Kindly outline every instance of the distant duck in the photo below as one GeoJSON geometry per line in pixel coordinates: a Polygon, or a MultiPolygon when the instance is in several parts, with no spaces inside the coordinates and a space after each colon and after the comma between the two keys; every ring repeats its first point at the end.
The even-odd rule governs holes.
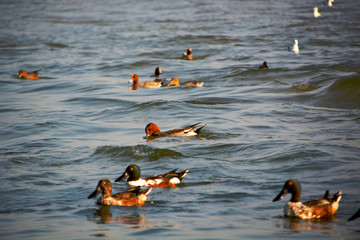
{"type": "Polygon", "coordinates": [[[172,78],[170,82],[166,85],[169,86],[173,86],[171,85],[178,86],[193,86],[202,87],[204,83],[205,82],[188,82],[181,85],[180,84],[179,79],[175,77],[176,78],[172,78]]]}
{"type": "Polygon", "coordinates": [[[348,221],[352,221],[359,217],[360,217],[360,207],[357,211],[357,212],[354,213],[348,220],[348,221]]]}
{"type": "Polygon", "coordinates": [[[299,40],[295,39],[294,42],[293,46],[291,46],[287,49],[289,49],[289,51],[293,51],[294,53],[298,53],[299,52],[298,41],[299,40]]]}
{"type": "Polygon", "coordinates": [[[315,18],[322,16],[321,15],[319,11],[318,13],[318,8],[316,7],[314,7],[313,10],[314,11],[313,14],[315,18]]]}
{"type": "Polygon", "coordinates": [[[150,81],[146,81],[139,83],[139,78],[137,74],[132,74],[130,82],[132,81],[133,83],[132,88],[133,86],[133,90],[136,90],[137,88],[137,86],[147,88],[158,88],[162,87],[162,85],[165,80],[158,80],[150,81]]]}
{"type": "Polygon", "coordinates": [[[194,136],[199,134],[200,132],[206,125],[204,125],[200,127],[198,126],[202,123],[199,122],[199,123],[194,124],[183,128],[170,130],[163,132],[161,132],[160,128],[155,124],[154,123],[150,123],[146,126],[145,131],[146,135],[149,137],[153,137],[172,136],[194,136]]]}
{"type": "Polygon", "coordinates": [[[341,190],[332,197],[329,196],[329,191],[326,191],[324,197],[320,200],[314,200],[302,203],[301,200],[301,187],[300,182],[296,179],[288,179],[285,183],[281,191],[273,200],[273,202],[281,200],[287,193],[291,193],[291,197],[290,201],[286,204],[284,208],[284,212],[285,216],[294,217],[298,217],[304,219],[310,219],[328,217],[336,213],[339,206],[339,202],[342,196],[341,190]]]}
{"type": "Polygon", "coordinates": [[[194,56],[192,54],[192,50],[193,49],[189,48],[188,47],[187,52],[184,52],[183,57],[185,59],[189,60],[193,60],[194,58],[194,56]]]}
{"type": "Polygon", "coordinates": [[[180,184],[185,175],[188,173],[189,169],[187,169],[182,172],[176,173],[177,168],[167,173],[143,178],[139,177],[141,176],[140,167],[135,164],[132,164],[127,167],[125,171],[120,177],[115,180],[115,182],[118,182],[127,179],[127,183],[132,187],[142,187],[146,186],[153,187],[158,187],[162,188],[169,187],[174,187],[177,185],[175,184],[180,184]]]}
{"type": "Polygon", "coordinates": [[[335,1],[333,0],[328,0],[328,6],[330,6],[331,7],[333,2],[335,1]]]}
{"type": "Polygon", "coordinates": [[[147,196],[150,192],[152,188],[151,187],[145,190],[141,190],[140,187],[131,189],[130,190],[112,195],[112,187],[111,182],[107,179],[103,179],[99,181],[95,191],[88,196],[88,199],[95,198],[98,194],[102,194],[101,198],[98,200],[98,204],[103,205],[109,205],[128,206],[132,206],[136,205],[136,206],[140,207],[147,201],[147,196]]]}
{"type": "Polygon", "coordinates": [[[161,75],[161,67],[157,67],[155,70],[154,77],[160,77],[161,75]]]}
{"type": "Polygon", "coordinates": [[[40,75],[38,72],[41,70],[39,70],[28,73],[27,74],[25,70],[20,70],[18,74],[18,78],[23,79],[32,79],[34,80],[39,79],[40,75]]]}
{"type": "Polygon", "coordinates": [[[262,65],[259,66],[259,69],[268,69],[268,65],[267,61],[264,61],[262,65]]]}

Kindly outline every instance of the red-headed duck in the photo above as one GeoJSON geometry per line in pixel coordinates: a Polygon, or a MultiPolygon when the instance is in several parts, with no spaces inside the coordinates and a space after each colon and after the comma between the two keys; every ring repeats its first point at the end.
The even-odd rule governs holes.
{"type": "Polygon", "coordinates": [[[298,217],[304,219],[308,219],[325,218],[335,214],[339,206],[339,202],[342,196],[342,192],[340,191],[331,197],[329,195],[329,191],[326,191],[324,197],[320,200],[314,200],[302,203],[301,200],[301,187],[300,182],[296,179],[288,179],[285,183],[281,191],[273,200],[273,202],[281,200],[287,193],[291,193],[291,197],[290,201],[286,204],[284,208],[284,212],[285,216],[298,217]]]}
{"type": "Polygon", "coordinates": [[[25,70],[20,70],[18,74],[18,78],[23,79],[30,79],[34,80],[39,79],[40,75],[39,72],[39,70],[28,73],[27,74],[25,70]]]}
{"type": "Polygon", "coordinates": [[[165,132],[161,132],[160,128],[155,124],[154,123],[150,123],[146,126],[145,131],[147,136],[150,137],[173,136],[194,136],[199,134],[202,128],[203,128],[207,125],[204,125],[200,127],[198,126],[201,124],[200,122],[183,128],[177,129],[169,130],[165,132]]]}
{"type": "Polygon", "coordinates": [[[192,54],[192,49],[190,48],[189,47],[185,53],[184,51],[183,58],[189,60],[193,60],[194,58],[194,56],[192,54]]]}
{"type": "Polygon", "coordinates": [[[139,78],[137,74],[132,74],[130,82],[131,80],[133,83],[132,87],[133,86],[134,87],[133,89],[138,86],[140,87],[149,88],[158,88],[162,87],[164,80],[162,80],[146,81],[139,83],[139,78]]]}
{"type": "Polygon", "coordinates": [[[180,84],[179,79],[175,77],[176,78],[172,78],[170,82],[166,85],[169,86],[173,86],[171,85],[178,86],[192,86],[203,87],[201,86],[205,83],[203,82],[190,82],[182,84],[180,84]]]}
{"type": "Polygon", "coordinates": [[[132,187],[143,187],[147,186],[152,187],[158,187],[162,188],[167,187],[174,187],[181,182],[185,175],[188,173],[189,169],[187,169],[182,172],[176,173],[177,168],[167,173],[153,176],[150,177],[140,178],[141,174],[140,173],[140,167],[135,164],[132,164],[127,167],[125,171],[120,177],[115,180],[115,182],[118,182],[127,179],[127,183],[132,187]]]}
{"type": "Polygon", "coordinates": [[[128,206],[132,206],[136,205],[136,206],[140,207],[147,201],[147,195],[151,192],[151,187],[145,190],[141,190],[140,187],[131,189],[125,192],[119,193],[112,195],[112,187],[111,182],[107,179],[103,179],[99,181],[99,182],[94,192],[88,196],[88,199],[96,197],[99,193],[103,193],[101,197],[98,201],[98,204],[103,205],[109,205],[128,206]]]}

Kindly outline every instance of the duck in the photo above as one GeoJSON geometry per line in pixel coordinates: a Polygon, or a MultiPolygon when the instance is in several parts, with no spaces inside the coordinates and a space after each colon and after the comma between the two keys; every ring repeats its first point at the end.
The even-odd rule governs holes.
{"type": "Polygon", "coordinates": [[[328,0],[328,6],[331,6],[329,7],[334,6],[331,4],[335,1],[333,0],[328,0]]]}
{"type": "Polygon", "coordinates": [[[289,202],[285,205],[284,210],[284,215],[290,217],[298,217],[302,219],[314,219],[325,218],[335,214],[339,206],[339,202],[342,197],[342,192],[340,191],[335,194],[331,198],[329,195],[329,191],[327,190],[323,198],[319,200],[314,200],[302,203],[301,200],[301,187],[300,182],[296,179],[288,179],[285,183],[281,191],[273,200],[273,202],[281,200],[287,193],[291,193],[291,198],[289,202]]]}
{"type": "Polygon", "coordinates": [[[161,75],[161,67],[156,67],[154,74],[154,77],[160,77],[161,75]]]}
{"type": "Polygon", "coordinates": [[[295,39],[294,42],[293,46],[291,46],[287,49],[289,49],[289,51],[293,51],[294,53],[298,53],[299,52],[298,41],[299,40],[295,39]]]}
{"type": "Polygon", "coordinates": [[[132,81],[133,83],[133,89],[136,89],[137,86],[147,88],[159,88],[163,86],[164,80],[162,80],[146,81],[139,83],[139,78],[137,74],[132,74],[130,82],[132,81]]]}
{"type": "Polygon", "coordinates": [[[352,221],[358,218],[359,216],[360,218],[360,208],[356,211],[358,212],[356,212],[346,221],[352,221]]]}
{"type": "Polygon", "coordinates": [[[190,48],[189,47],[185,53],[184,51],[183,58],[189,60],[193,60],[194,58],[194,56],[192,54],[192,49],[190,48]]]}
{"type": "Polygon", "coordinates": [[[154,123],[150,123],[146,126],[145,131],[145,132],[148,137],[153,137],[172,136],[194,136],[199,134],[200,132],[207,124],[204,125],[199,127],[201,123],[201,122],[194,124],[183,128],[170,130],[163,132],[161,132],[160,128],[155,124],[154,123]]]}
{"type": "Polygon", "coordinates": [[[267,61],[264,61],[262,65],[259,66],[259,69],[268,69],[268,65],[267,61]]]}
{"type": "Polygon", "coordinates": [[[313,14],[315,18],[316,18],[321,16],[320,12],[318,12],[318,8],[316,7],[314,7],[313,10],[313,14]]]}
{"type": "Polygon", "coordinates": [[[178,184],[180,184],[185,175],[188,173],[189,169],[184,170],[184,171],[176,173],[177,169],[175,169],[167,173],[153,176],[150,177],[140,178],[141,174],[140,173],[140,167],[135,164],[132,164],[127,167],[125,171],[120,177],[115,180],[115,182],[119,182],[125,180],[123,179],[127,179],[127,183],[128,183],[130,187],[143,187],[147,186],[152,187],[157,187],[161,188],[170,187],[174,187],[178,184]]]}
{"type": "Polygon", "coordinates": [[[18,74],[18,78],[23,79],[30,79],[35,80],[40,78],[39,70],[28,73],[24,70],[20,70],[18,74]]]}
{"type": "Polygon", "coordinates": [[[145,190],[141,190],[140,187],[130,189],[124,192],[119,193],[112,195],[112,186],[110,180],[106,179],[103,179],[99,181],[95,191],[88,196],[88,199],[97,197],[98,193],[102,193],[101,197],[97,203],[101,205],[106,205],[129,206],[134,206],[141,207],[145,203],[147,199],[147,195],[151,192],[152,188],[151,187],[145,190]]]}
{"type": "Polygon", "coordinates": [[[193,86],[202,87],[204,83],[205,82],[188,82],[181,85],[180,84],[179,79],[175,77],[176,78],[172,78],[170,82],[166,85],[169,86],[173,86],[171,85],[178,86],[193,86]]]}

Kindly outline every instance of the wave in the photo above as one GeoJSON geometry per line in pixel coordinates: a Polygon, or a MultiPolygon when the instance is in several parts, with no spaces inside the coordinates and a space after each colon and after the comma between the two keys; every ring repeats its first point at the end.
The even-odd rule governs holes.
{"type": "Polygon", "coordinates": [[[137,145],[135,146],[102,146],[97,148],[94,153],[96,155],[104,155],[111,158],[119,157],[124,158],[131,158],[137,160],[145,159],[151,161],[156,161],[162,158],[178,158],[184,155],[180,153],[169,149],[164,149],[154,148],[150,146],[146,145],[137,145]]]}
{"type": "Polygon", "coordinates": [[[346,109],[360,109],[360,75],[357,74],[356,76],[353,76],[336,80],[330,85],[322,91],[317,95],[316,100],[317,104],[323,107],[335,108],[346,109]]]}

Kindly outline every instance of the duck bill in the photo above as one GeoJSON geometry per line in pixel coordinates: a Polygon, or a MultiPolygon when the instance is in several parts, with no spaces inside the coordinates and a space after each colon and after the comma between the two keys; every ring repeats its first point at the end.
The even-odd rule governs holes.
{"type": "Polygon", "coordinates": [[[288,192],[283,189],[273,200],[273,202],[278,201],[282,199],[283,199],[283,198],[286,194],[288,192]]]}
{"type": "Polygon", "coordinates": [[[122,175],[118,178],[114,181],[116,182],[119,182],[124,180],[129,177],[128,173],[126,171],[122,174],[124,175],[122,175]]]}
{"type": "Polygon", "coordinates": [[[88,196],[88,199],[97,197],[97,196],[99,193],[98,189],[95,190],[95,191],[88,196]]]}

